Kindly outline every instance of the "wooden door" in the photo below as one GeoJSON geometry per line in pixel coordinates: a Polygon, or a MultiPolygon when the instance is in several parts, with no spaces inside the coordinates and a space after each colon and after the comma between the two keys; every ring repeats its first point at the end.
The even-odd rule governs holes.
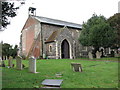
{"type": "Polygon", "coordinates": [[[64,58],[70,58],[70,57],[69,53],[70,55],[69,50],[69,44],[67,40],[66,39],[64,40],[63,41],[61,45],[61,57],[64,58]]]}

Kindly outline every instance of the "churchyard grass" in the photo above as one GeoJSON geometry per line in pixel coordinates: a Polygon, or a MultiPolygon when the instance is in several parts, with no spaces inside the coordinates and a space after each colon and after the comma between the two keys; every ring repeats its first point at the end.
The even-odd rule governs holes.
{"type": "Polygon", "coordinates": [[[105,58],[95,59],[93,60],[109,60],[114,61],[118,61],[119,58],[115,57],[109,57],[105,58]]]}
{"type": "MultiPolygon", "coordinates": [[[[63,79],[63,84],[62,82],[61,88],[117,88],[118,86],[118,62],[99,61],[79,60],[61,59],[56,60],[52,59],[47,59],[49,60],[37,60],[37,72],[40,72],[35,74],[33,73],[29,73],[28,70],[28,60],[23,60],[22,62],[25,66],[26,67],[22,70],[18,70],[14,67],[15,68],[10,68],[4,67],[2,68],[3,74],[2,80],[3,88],[37,88],[42,87],[41,82],[45,79],[63,79]],[[71,62],[81,63],[83,70],[83,72],[73,72],[71,65],[71,62]],[[56,74],[58,73],[62,74],[62,77],[56,77],[56,74]]],[[[7,60],[5,61],[6,65],[8,65],[7,60]]],[[[16,64],[15,60],[13,60],[13,63],[16,64]]]]}
{"type": "MultiPolygon", "coordinates": [[[[106,61],[104,60],[116,61],[120,60],[120,56],[119,58],[117,57],[104,57],[102,58],[98,58],[100,59],[93,58],[93,60],[103,60],[106,61]]],[[[78,58],[76,59],[85,60],[91,60],[88,58],[78,58]]]]}

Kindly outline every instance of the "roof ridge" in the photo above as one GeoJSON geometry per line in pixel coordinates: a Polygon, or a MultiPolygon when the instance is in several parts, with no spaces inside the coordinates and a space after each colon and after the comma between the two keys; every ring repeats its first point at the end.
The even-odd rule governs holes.
{"type": "Polygon", "coordinates": [[[66,21],[58,19],[51,18],[42,16],[35,16],[33,17],[44,18],[54,20],[58,21],[67,22],[68,23],[81,25],[81,24],[76,23],[69,21],[71,22],[67,21],[66,21]]]}
{"type": "Polygon", "coordinates": [[[41,22],[55,25],[65,26],[75,28],[81,29],[82,27],[82,25],[80,24],[75,23],[61,20],[55,19],[50,18],[41,16],[31,16],[41,22]]]}

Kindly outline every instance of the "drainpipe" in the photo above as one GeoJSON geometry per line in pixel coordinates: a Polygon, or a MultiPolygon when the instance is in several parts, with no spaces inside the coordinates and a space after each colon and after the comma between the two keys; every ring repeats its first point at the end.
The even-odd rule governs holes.
{"type": "Polygon", "coordinates": [[[42,30],[42,22],[41,24],[41,39],[42,47],[41,45],[42,51],[42,58],[43,56],[43,41],[42,30]]]}

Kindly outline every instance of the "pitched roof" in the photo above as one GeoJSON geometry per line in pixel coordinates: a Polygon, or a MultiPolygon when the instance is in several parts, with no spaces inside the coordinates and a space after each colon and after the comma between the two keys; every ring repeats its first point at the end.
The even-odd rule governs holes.
{"type": "Polygon", "coordinates": [[[61,30],[56,30],[58,31],[54,31],[46,41],[45,43],[54,42],[58,35],[60,31],[61,33],[61,30]]]}
{"type": "Polygon", "coordinates": [[[57,25],[61,26],[65,26],[74,28],[81,29],[82,27],[82,25],[70,22],[68,22],[60,20],[53,19],[45,17],[39,16],[33,16],[34,18],[41,22],[49,24],[57,25]]]}

